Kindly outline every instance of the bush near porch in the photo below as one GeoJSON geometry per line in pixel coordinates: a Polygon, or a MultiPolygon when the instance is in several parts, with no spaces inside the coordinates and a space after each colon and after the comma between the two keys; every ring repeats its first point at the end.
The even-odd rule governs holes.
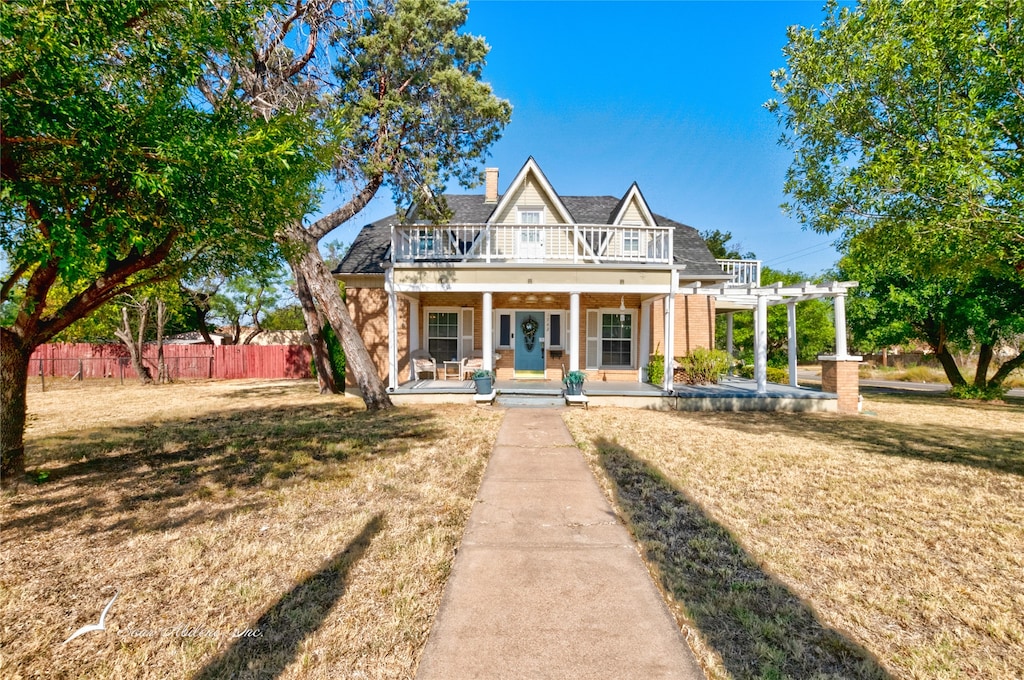
{"type": "MultiPolygon", "coordinates": [[[[717,384],[721,375],[725,374],[729,367],[730,361],[729,356],[723,351],[714,349],[696,348],[687,355],[676,357],[673,372],[673,382],[689,384],[717,384]]],[[[661,385],[663,381],[665,368],[663,355],[655,353],[651,355],[647,368],[647,382],[656,385],[661,385]]]]}

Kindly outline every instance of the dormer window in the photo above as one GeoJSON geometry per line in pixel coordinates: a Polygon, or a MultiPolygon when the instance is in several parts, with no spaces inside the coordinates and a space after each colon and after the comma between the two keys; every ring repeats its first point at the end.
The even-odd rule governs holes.
{"type": "Polygon", "coordinates": [[[538,225],[543,223],[543,209],[530,207],[531,208],[518,208],[518,224],[536,224],[538,225]]]}

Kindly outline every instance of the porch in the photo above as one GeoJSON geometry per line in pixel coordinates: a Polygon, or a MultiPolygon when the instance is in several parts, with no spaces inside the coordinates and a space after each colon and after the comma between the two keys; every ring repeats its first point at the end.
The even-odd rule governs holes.
{"type": "MultiPolygon", "coordinates": [[[[838,395],[813,388],[768,383],[764,392],[759,392],[756,380],[729,376],[716,385],[673,384],[671,391],[647,383],[615,381],[588,381],[583,388],[591,406],[618,406],[656,410],[702,411],[803,411],[836,412],[838,395]]],[[[417,379],[405,382],[390,394],[394,403],[475,403],[476,390],[473,381],[417,379]]],[[[494,386],[499,406],[503,397],[515,397],[518,403],[530,398],[549,401],[560,399],[563,393],[562,382],[551,380],[496,380],[494,386]]]]}

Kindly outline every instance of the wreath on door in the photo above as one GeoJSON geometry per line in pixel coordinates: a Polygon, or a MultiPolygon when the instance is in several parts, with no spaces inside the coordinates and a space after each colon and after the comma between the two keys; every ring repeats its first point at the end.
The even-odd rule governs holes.
{"type": "Polygon", "coordinates": [[[528,352],[532,352],[535,342],[537,332],[539,328],[538,322],[530,316],[525,319],[521,325],[521,329],[523,333],[525,347],[528,352]]]}

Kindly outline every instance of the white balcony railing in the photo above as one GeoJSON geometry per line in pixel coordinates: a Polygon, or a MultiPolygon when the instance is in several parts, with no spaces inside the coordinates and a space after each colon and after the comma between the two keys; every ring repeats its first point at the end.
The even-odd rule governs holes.
{"type": "Polygon", "coordinates": [[[725,285],[751,286],[760,287],[760,277],[761,261],[755,260],[717,259],[725,274],[730,274],[733,278],[725,285]]]}
{"type": "Polygon", "coordinates": [[[670,264],[672,260],[672,227],[660,227],[568,224],[540,225],[507,224],[451,224],[447,225],[395,225],[392,230],[392,263],[437,262],[637,263],[670,264]]]}

